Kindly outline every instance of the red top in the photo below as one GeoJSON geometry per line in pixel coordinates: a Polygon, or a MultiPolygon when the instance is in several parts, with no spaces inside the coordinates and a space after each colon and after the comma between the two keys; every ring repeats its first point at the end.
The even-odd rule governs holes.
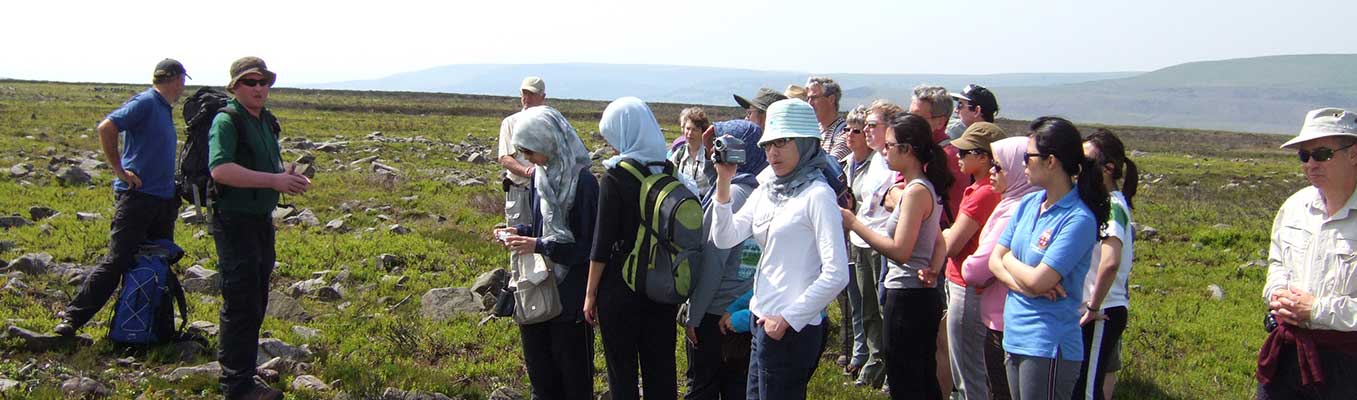
{"type": "Polygon", "coordinates": [[[965,259],[975,252],[978,246],[980,231],[1001,199],[1001,195],[995,191],[988,176],[983,176],[981,180],[976,182],[965,188],[959,208],[959,212],[976,222],[978,228],[965,244],[961,251],[954,256],[948,258],[946,273],[947,278],[955,284],[965,287],[966,283],[961,272],[961,266],[965,259]]]}

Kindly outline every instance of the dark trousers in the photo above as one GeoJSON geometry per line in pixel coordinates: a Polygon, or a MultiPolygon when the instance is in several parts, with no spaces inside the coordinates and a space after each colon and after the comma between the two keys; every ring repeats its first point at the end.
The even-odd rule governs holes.
{"type": "Polygon", "coordinates": [[[532,390],[532,398],[536,400],[591,400],[593,396],[593,375],[594,371],[593,358],[593,330],[587,323],[571,321],[549,321],[519,327],[525,361],[532,390]]]}
{"type": "Polygon", "coordinates": [[[598,312],[599,324],[611,397],[615,400],[633,400],[641,398],[641,393],[638,389],[638,377],[643,387],[645,398],[660,400],[677,399],[676,336],[676,318],[678,306],[656,303],[633,293],[626,286],[609,288],[599,296],[598,312]]]}
{"type": "Polygon", "coordinates": [[[89,274],[65,311],[65,318],[76,327],[83,326],[96,314],[113,294],[127,270],[133,265],[135,256],[142,244],[148,240],[161,239],[173,239],[174,227],[180,202],[178,198],[164,199],[136,191],[124,191],[115,193],[115,213],[111,222],[108,254],[89,274]]]}
{"type": "Polygon", "coordinates": [[[1319,359],[1323,374],[1323,384],[1317,387],[1308,388],[1302,387],[1295,346],[1287,346],[1279,356],[1280,363],[1271,382],[1266,385],[1259,384],[1256,393],[1256,400],[1327,399],[1357,399],[1357,354],[1345,353],[1321,347],[1318,349],[1319,359]]]}
{"type": "Polygon", "coordinates": [[[988,330],[985,346],[985,359],[990,391],[992,400],[1011,400],[1011,396],[1009,390],[1006,363],[1006,354],[1002,346],[1004,331],[988,330]]]}
{"type": "Polygon", "coordinates": [[[807,325],[799,332],[788,328],[780,340],[769,337],[755,317],[751,322],[752,346],[748,371],[748,383],[747,400],[806,400],[807,386],[818,365],[819,355],[824,346],[824,334],[827,324],[823,322],[819,325],[807,325]]]}
{"type": "Polygon", "coordinates": [[[1073,399],[1088,399],[1087,383],[1090,379],[1093,383],[1093,390],[1091,399],[1098,400],[1103,399],[1104,377],[1112,357],[1111,352],[1116,351],[1128,321],[1127,307],[1121,306],[1102,310],[1109,320],[1102,321],[1103,327],[1100,337],[1094,337],[1098,321],[1091,322],[1082,327],[1085,359],[1081,366],[1079,378],[1076,382],[1073,395],[1073,399]],[[1095,351],[1092,347],[1096,340],[1100,347],[1096,350],[1097,362],[1091,377],[1089,376],[1090,361],[1095,358],[1095,351]]]}
{"type": "Polygon", "coordinates": [[[713,314],[705,314],[700,324],[696,329],[698,344],[694,345],[685,340],[688,368],[686,372],[687,400],[745,399],[752,335],[745,333],[737,333],[733,332],[723,335],[718,327],[721,316],[713,314]]]}
{"type": "Polygon", "coordinates": [[[937,289],[886,289],[885,300],[883,312],[887,377],[892,399],[941,399],[941,393],[936,371],[937,367],[936,355],[939,324],[943,315],[943,293],[937,289]]]}
{"type": "Polygon", "coordinates": [[[255,216],[220,212],[214,212],[211,229],[217,252],[223,302],[219,316],[218,359],[222,368],[220,384],[229,399],[253,388],[259,333],[268,303],[270,277],[275,263],[275,232],[270,215],[255,216]]]}

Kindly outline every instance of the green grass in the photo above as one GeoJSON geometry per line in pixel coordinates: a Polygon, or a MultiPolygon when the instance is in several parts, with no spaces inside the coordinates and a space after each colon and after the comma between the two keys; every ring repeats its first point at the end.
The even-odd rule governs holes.
{"type": "MultiPolygon", "coordinates": [[[[320,270],[350,269],[348,304],[301,300],[315,319],[303,325],[323,331],[318,338],[306,340],[291,332],[296,323],[268,318],[262,330],[291,344],[309,344],[317,356],[311,372],[325,381],[340,380],[337,389],[364,397],[377,397],[385,387],[442,392],[454,397],[483,398],[501,386],[524,392],[528,384],[514,324],[503,319],[480,325],[474,316],[435,323],[419,317],[418,297],[431,288],[469,285],[478,274],[506,264],[505,253],[490,241],[489,228],[502,221],[495,165],[465,163],[447,145],[465,143],[494,147],[500,118],[517,108],[516,99],[463,95],[275,89],[269,103],[284,125],[284,139],[305,138],[314,142],[348,141],[346,150],[335,153],[315,152],[319,173],[309,194],[283,200],[314,211],[322,222],[347,215],[352,232],[332,235],[317,227],[282,226],[278,232],[279,262],[273,284],[279,290],[320,270]],[[349,162],[372,154],[402,171],[402,179],[390,187],[375,183],[364,168],[348,169],[349,162]],[[405,286],[383,283],[373,258],[380,253],[398,254],[407,261],[405,286]],[[488,184],[462,188],[439,181],[455,170],[466,171],[488,184]],[[388,138],[424,138],[431,142],[379,143],[363,139],[376,130],[388,138]],[[382,229],[392,223],[408,226],[414,233],[396,236],[382,229]],[[387,307],[408,295],[412,301],[392,310],[387,307]],[[365,207],[391,206],[390,210],[366,212],[365,207]],[[393,218],[393,222],[376,221],[377,213],[393,218]]],[[[1260,296],[1265,270],[1239,266],[1262,257],[1273,213],[1287,195],[1306,185],[1291,155],[1275,149],[1281,138],[1273,136],[1131,127],[1109,127],[1143,155],[1136,158],[1144,175],[1133,218],[1160,231],[1157,240],[1138,240],[1128,329],[1117,397],[1131,399],[1248,398],[1253,391],[1254,359],[1264,336],[1259,323],[1264,309],[1260,296]],[[1206,288],[1213,283],[1226,290],[1224,301],[1211,301],[1206,288]]],[[[0,81],[0,169],[32,158],[36,170],[46,171],[51,155],[69,156],[98,150],[93,126],[141,86],[0,81]]],[[[8,261],[28,252],[49,252],[57,261],[92,266],[105,252],[112,207],[109,172],[101,169],[90,186],[62,187],[46,173],[22,183],[0,170],[0,214],[25,214],[31,205],[46,205],[63,214],[31,226],[0,231],[0,239],[14,241],[18,247],[0,254],[8,261]],[[105,220],[84,223],[73,218],[76,211],[101,212],[105,220]]],[[[178,364],[154,351],[136,357],[152,374],[138,378],[139,370],[111,365],[121,352],[104,339],[102,325],[84,329],[98,340],[92,347],[39,354],[16,349],[12,340],[0,341],[0,375],[34,385],[28,398],[61,398],[59,373],[90,376],[115,388],[118,398],[132,398],[144,392],[155,398],[217,398],[214,379],[166,382],[158,378],[176,367],[207,363],[209,356],[178,364]],[[51,362],[51,370],[19,373],[32,359],[38,367],[51,362]]],[[[56,276],[22,277],[32,288],[24,295],[0,294],[0,318],[35,331],[47,331],[75,288],[56,276]]],[[[810,387],[810,398],[840,399],[885,398],[880,394],[845,385],[828,354],[810,387]]],[[[605,102],[551,101],[569,117],[591,149],[603,146],[595,124],[605,102]]],[[[201,259],[215,269],[213,246],[203,226],[178,223],[175,239],[190,253],[179,269],[201,259]]],[[[216,322],[220,298],[190,294],[191,319],[216,322]]],[[[672,139],[680,105],[655,105],[656,114],[672,139]]],[[[596,348],[596,391],[606,390],[601,346],[596,348]]],[[[733,108],[708,109],[720,119],[742,115],[733,108]]],[[[1024,132],[1020,121],[1000,121],[1010,133],[1024,132]]],[[[107,306],[94,320],[105,321],[112,315],[107,306]]],[[[676,336],[681,375],[686,363],[676,336]]],[[[325,398],[314,394],[290,393],[297,398],[325,398]]],[[[289,161],[302,153],[287,149],[289,161]]],[[[281,388],[294,378],[285,374],[281,388]]]]}

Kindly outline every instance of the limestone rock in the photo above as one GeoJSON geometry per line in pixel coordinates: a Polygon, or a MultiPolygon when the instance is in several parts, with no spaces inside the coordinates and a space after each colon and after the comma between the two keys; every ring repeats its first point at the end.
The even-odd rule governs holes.
{"type": "Polygon", "coordinates": [[[43,206],[33,206],[29,208],[29,213],[30,217],[33,221],[37,221],[49,218],[58,214],[58,212],[51,208],[43,206]]]}
{"type": "Polygon", "coordinates": [[[216,378],[221,375],[221,367],[219,362],[214,361],[202,365],[191,367],[180,367],[175,369],[163,378],[166,380],[171,381],[177,381],[196,376],[216,378]]]}
{"type": "Polygon", "coordinates": [[[0,216],[0,228],[10,228],[26,226],[31,224],[31,222],[18,215],[14,215],[10,216],[0,216]]]}
{"type": "Polygon", "coordinates": [[[311,317],[296,299],[274,290],[269,297],[269,304],[266,311],[267,315],[276,318],[286,320],[302,322],[308,321],[311,317]]]}
{"type": "Polygon", "coordinates": [[[52,264],[52,256],[46,253],[30,253],[22,256],[10,263],[6,270],[19,271],[31,275],[37,275],[47,273],[52,264]]]}
{"type": "Polygon", "coordinates": [[[304,391],[327,391],[331,389],[329,385],[312,375],[302,375],[294,378],[290,387],[295,391],[301,390],[304,391]]]}
{"type": "Polygon", "coordinates": [[[460,314],[471,314],[480,313],[483,309],[483,304],[479,295],[467,288],[438,288],[426,292],[421,298],[421,312],[424,317],[437,321],[445,320],[460,314]]]}
{"type": "Polygon", "coordinates": [[[77,166],[68,166],[57,169],[56,177],[62,185],[75,186],[81,186],[89,184],[92,178],[85,170],[77,166]]]}
{"type": "Polygon", "coordinates": [[[80,399],[89,398],[100,398],[108,396],[112,394],[111,390],[103,384],[90,378],[84,377],[73,377],[61,383],[61,391],[69,398],[76,398],[80,399]]]}

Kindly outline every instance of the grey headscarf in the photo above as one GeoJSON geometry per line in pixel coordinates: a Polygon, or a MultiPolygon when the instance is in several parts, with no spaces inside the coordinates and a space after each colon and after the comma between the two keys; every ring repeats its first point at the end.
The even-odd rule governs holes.
{"type": "Polygon", "coordinates": [[[573,204],[580,170],[589,166],[591,157],[576,132],[563,115],[553,108],[546,106],[528,108],[521,112],[514,125],[512,144],[517,147],[546,155],[549,159],[547,165],[539,166],[534,176],[534,185],[541,199],[540,210],[543,218],[541,239],[562,243],[575,243],[575,238],[569,228],[569,213],[573,204]]]}
{"type": "Polygon", "coordinates": [[[828,180],[823,170],[829,167],[827,160],[828,158],[820,147],[819,139],[798,137],[790,139],[796,144],[799,154],[799,160],[794,170],[784,176],[777,176],[775,180],[769,183],[769,191],[770,199],[779,204],[793,197],[815,180],[820,179],[828,180]]]}

